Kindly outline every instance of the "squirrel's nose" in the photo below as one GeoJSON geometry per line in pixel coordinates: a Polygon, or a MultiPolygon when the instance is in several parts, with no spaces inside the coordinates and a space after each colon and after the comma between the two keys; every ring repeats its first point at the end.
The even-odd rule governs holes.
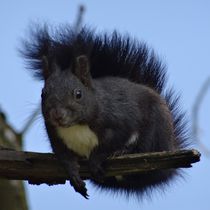
{"type": "Polygon", "coordinates": [[[49,115],[50,113],[50,118],[52,122],[58,124],[56,123],[61,124],[62,124],[62,123],[64,120],[66,115],[66,111],[64,109],[60,108],[53,108],[52,110],[51,108],[49,115]]]}

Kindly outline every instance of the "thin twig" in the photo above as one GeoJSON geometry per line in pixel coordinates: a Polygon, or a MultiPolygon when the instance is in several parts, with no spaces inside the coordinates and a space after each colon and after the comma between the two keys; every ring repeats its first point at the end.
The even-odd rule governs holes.
{"type": "Polygon", "coordinates": [[[29,129],[33,123],[35,119],[40,113],[40,105],[39,105],[30,116],[28,120],[25,124],[21,132],[19,133],[22,135],[24,135],[29,129]]]}
{"type": "Polygon", "coordinates": [[[199,132],[199,112],[201,109],[201,105],[209,87],[210,87],[210,77],[206,79],[206,80],[203,84],[195,100],[195,102],[192,109],[192,133],[194,138],[196,142],[199,146],[206,156],[210,157],[210,151],[203,143],[200,137],[199,132]]]}

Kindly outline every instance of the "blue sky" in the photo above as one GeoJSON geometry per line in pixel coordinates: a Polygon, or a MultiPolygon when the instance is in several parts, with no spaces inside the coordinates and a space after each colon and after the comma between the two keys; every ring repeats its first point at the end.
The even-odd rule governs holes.
{"type": "MultiPolygon", "coordinates": [[[[36,108],[40,100],[41,82],[34,81],[24,67],[23,61],[18,54],[17,49],[20,44],[20,38],[26,35],[27,27],[31,21],[48,21],[53,24],[66,23],[74,23],[78,5],[82,2],[86,7],[84,22],[100,31],[111,31],[115,28],[122,33],[128,33],[137,39],[146,41],[159,55],[168,67],[169,85],[174,87],[182,96],[181,105],[187,112],[189,121],[191,121],[191,110],[197,94],[202,84],[210,75],[209,51],[210,47],[210,1],[204,0],[197,1],[193,0],[179,0],[173,1],[161,0],[155,1],[149,0],[145,1],[141,0],[126,1],[118,0],[113,1],[109,0],[104,1],[88,0],[90,1],[62,0],[57,1],[49,0],[22,0],[16,1],[9,0],[0,2],[0,24],[1,28],[0,51],[1,58],[0,91],[0,106],[7,114],[10,122],[17,130],[21,129],[32,111],[36,108]]],[[[50,187],[46,185],[36,186],[26,184],[31,210],[58,209],[107,209],[140,209],[144,210],[161,209],[174,209],[209,210],[210,180],[210,160],[203,155],[200,163],[195,164],[192,169],[187,169],[185,179],[177,181],[163,193],[154,193],[151,199],[146,199],[141,202],[137,202],[133,200],[127,201],[126,199],[98,192],[88,184],[90,198],[88,202],[73,191],[69,185],[70,184],[50,187]]],[[[31,151],[49,152],[50,148],[41,117],[38,117],[32,128],[27,134],[24,141],[25,149],[31,151]]],[[[199,122],[202,141],[210,148],[209,134],[210,114],[209,110],[210,98],[210,93],[208,93],[200,110],[199,122]]]]}

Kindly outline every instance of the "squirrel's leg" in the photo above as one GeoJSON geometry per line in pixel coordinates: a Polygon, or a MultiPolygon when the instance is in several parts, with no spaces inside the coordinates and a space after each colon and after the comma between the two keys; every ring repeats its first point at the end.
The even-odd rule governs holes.
{"type": "Polygon", "coordinates": [[[85,183],[81,178],[79,174],[79,170],[80,166],[79,165],[77,156],[72,154],[71,157],[68,153],[68,158],[67,158],[62,155],[62,156],[63,157],[59,158],[61,162],[66,170],[69,176],[70,184],[74,187],[75,191],[79,193],[87,199],[88,199],[87,188],[86,190],[85,183]]]}
{"type": "Polygon", "coordinates": [[[75,191],[79,193],[87,199],[88,199],[88,197],[87,190],[85,186],[85,182],[81,179],[79,172],[79,167],[78,159],[77,155],[72,152],[68,149],[68,150],[64,147],[59,144],[60,145],[55,145],[57,146],[52,145],[53,150],[56,155],[58,159],[64,167],[69,176],[70,184],[74,187],[75,191]]]}

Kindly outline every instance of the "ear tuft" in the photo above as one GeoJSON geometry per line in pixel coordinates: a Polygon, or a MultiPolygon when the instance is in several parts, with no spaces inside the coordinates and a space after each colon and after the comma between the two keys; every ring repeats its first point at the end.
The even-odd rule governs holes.
{"type": "Polygon", "coordinates": [[[86,55],[81,55],[77,57],[76,60],[77,66],[80,70],[80,71],[84,72],[88,72],[89,70],[89,64],[88,59],[86,55]]]}

